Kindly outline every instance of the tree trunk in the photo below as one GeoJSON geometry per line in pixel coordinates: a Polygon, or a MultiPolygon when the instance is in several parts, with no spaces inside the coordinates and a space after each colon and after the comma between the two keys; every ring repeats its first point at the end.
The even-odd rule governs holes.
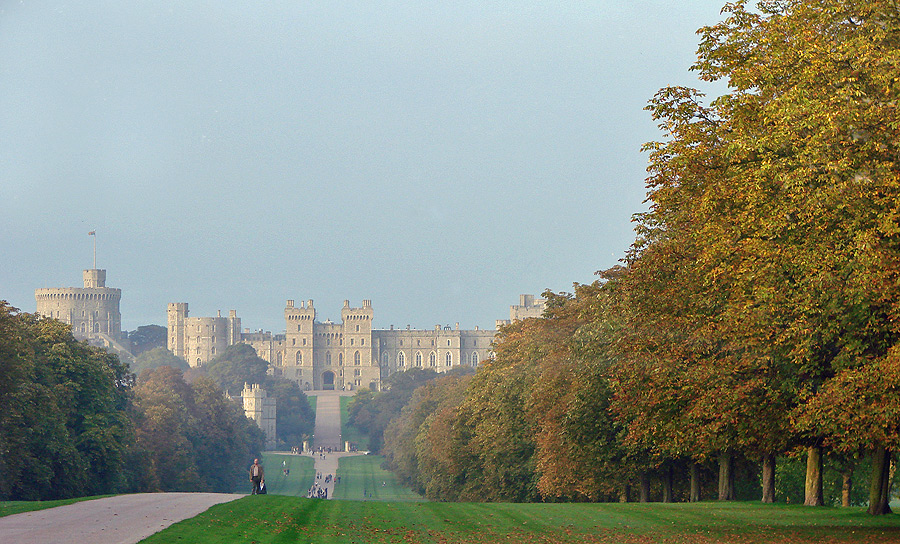
{"type": "Polygon", "coordinates": [[[870,485],[868,514],[879,515],[891,513],[889,505],[891,452],[883,447],[879,446],[874,450],[872,458],[872,469],[870,485]]]}
{"type": "Polygon", "coordinates": [[[768,453],[763,456],[762,465],[762,503],[774,503],[775,499],[775,481],[776,455],[773,453],[768,453]]]}
{"type": "Polygon", "coordinates": [[[733,457],[731,453],[721,452],[719,458],[718,500],[723,501],[727,501],[734,500],[734,485],[733,462],[733,457]]]}
{"type": "Polygon", "coordinates": [[[626,503],[630,501],[630,484],[625,484],[622,489],[619,495],[619,503],[626,503]]]}
{"type": "Polygon", "coordinates": [[[823,506],[824,502],[822,472],[823,472],[823,463],[822,450],[821,446],[812,446],[808,447],[804,506],[823,506]]]}
{"type": "Polygon", "coordinates": [[[851,507],[852,476],[853,474],[853,467],[851,466],[842,473],[842,494],[841,503],[842,507],[851,507]]]}
{"type": "Polygon", "coordinates": [[[699,502],[701,493],[700,490],[701,485],[700,478],[700,466],[696,463],[691,464],[690,481],[690,502],[699,502]]]}
{"type": "Polygon", "coordinates": [[[663,480],[663,492],[662,503],[673,503],[673,484],[674,479],[673,468],[669,466],[664,467],[663,480]]]}
{"type": "Polygon", "coordinates": [[[640,495],[639,502],[644,503],[650,502],[650,481],[648,473],[642,473],[640,483],[640,495]]]}

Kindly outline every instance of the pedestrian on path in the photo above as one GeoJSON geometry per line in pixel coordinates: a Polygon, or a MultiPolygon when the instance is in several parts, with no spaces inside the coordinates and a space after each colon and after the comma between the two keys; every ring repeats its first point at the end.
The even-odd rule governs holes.
{"type": "Polygon", "coordinates": [[[253,463],[249,471],[250,479],[253,484],[253,488],[251,494],[255,495],[260,493],[260,488],[261,484],[264,484],[264,469],[259,463],[258,458],[254,459],[253,463]]]}

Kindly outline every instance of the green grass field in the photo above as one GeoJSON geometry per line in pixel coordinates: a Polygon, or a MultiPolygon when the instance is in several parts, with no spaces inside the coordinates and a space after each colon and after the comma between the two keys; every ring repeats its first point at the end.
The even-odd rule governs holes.
{"type": "Polygon", "coordinates": [[[369,443],[368,436],[364,434],[358,429],[348,423],[349,417],[349,403],[353,397],[342,396],[340,398],[341,430],[342,440],[346,441],[350,441],[352,446],[357,448],[360,451],[366,451],[369,447],[369,443]]]}
{"type": "Polygon", "coordinates": [[[39,510],[61,506],[83,501],[97,499],[110,496],[111,495],[96,496],[47,501],[0,501],[0,517],[26,512],[39,510]]]}
{"type": "MultiPolygon", "coordinates": [[[[315,477],[314,461],[311,457],[288,454],[263,453],[262,464],[265,471],[267,494],[273,494],[300,497],[304,498],[315,477]],[[282,461],[285,468],[289,469],[289,473],[286,477],[283,472],[282,461]]],[[[252,486],[248,478],[240,488],[236,492],[243,493],[250,493],[252,486]]]]}
{"type": "Polygon", "coordinates": [[[335,486],[334,499],[397,501],[424,500],[412,491],[401,486],[392,473],[381,468],[384,457],[373,455],[362,455],[351,457],[346,457],[339,459],[337,475],[341,477],[341,483],[335,486]]]}
{"type": "Polygon", "coordinates": [[[241,542],[262,544],[291,543],[327,544],[338,543],[484,543],[549,544],[553,543],[692,544],[860,543],[881,544],[900,542],[900,515],[871,517],[858,508],[813,508],[755,503],[631,504],[543,504],[396,502],[307,499],[268,495],[259,497],[249,497],[214,507],[197,517],[177,524],[143,541],[147,544],[186,542],[205,544],[241,542]]]}

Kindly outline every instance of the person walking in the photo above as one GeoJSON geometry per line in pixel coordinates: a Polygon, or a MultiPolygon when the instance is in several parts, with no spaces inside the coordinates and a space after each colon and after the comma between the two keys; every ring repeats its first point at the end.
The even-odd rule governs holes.
{"type": "Polygon", "coordinates": [[[249,471],[250,479],[253,484],[253,488],[251,494],[260,494],[260,487],[264,482],[264,469],[259,463],[259,459],[254,459],[253,463],[249,471]]]}

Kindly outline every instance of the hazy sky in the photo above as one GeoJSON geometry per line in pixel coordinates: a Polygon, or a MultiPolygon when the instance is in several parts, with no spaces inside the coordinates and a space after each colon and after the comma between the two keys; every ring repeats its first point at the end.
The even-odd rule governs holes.
{"type": "Polygon", "coordinates": [[[107,269],[107,286],[122,288],[122,328],[164,322],[167,302],[189,302],[192,317],[236,309],[244,327],[282,332],[285,301],[315,299],[319,320],[338,320],[342,300],[372,299],[377,327],[432,328],[435,324],[490,328],[524,292],[571,291],[573,282],[593,282],[595,271],[616,265],[634,238],[630,217],[643,209],[647,158],[639,146],[661,135],[643,107],[661,86],[702,86],[692,71],[700,26],[719,22],[722,0],[397,2],[81,0],[74,2],[6,1],[0,8],[0,296],[25,311],[35,311],[35,288],[81,286],[81,270],[92,266],[92,241],[87,232],[97,230],[97,267],[107,269]]]}

